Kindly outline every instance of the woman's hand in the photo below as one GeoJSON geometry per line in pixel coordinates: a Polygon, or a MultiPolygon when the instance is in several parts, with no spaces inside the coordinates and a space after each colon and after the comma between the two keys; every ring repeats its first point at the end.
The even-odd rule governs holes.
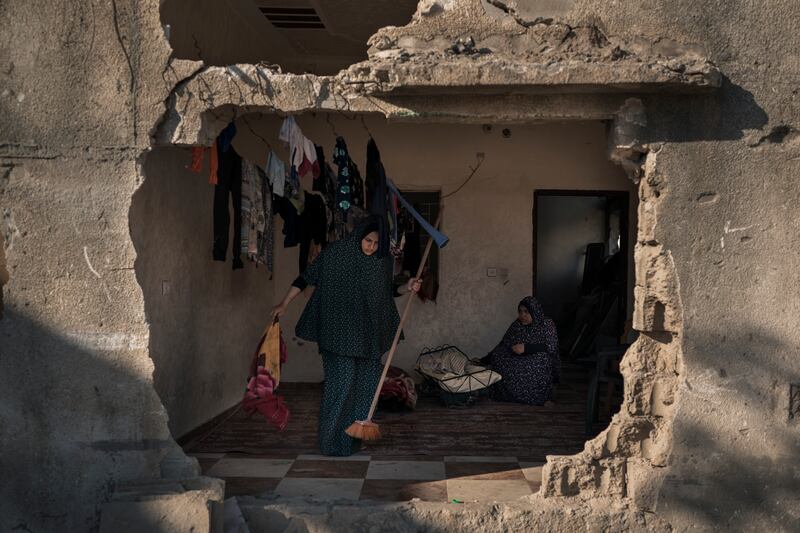
{"type": "Polygon", "coordinates": [[[418,278],[411,278],[408,282],[406,286],[407,292],[418,293],[421,288],[422,280],[418,278]]]}
{"type": "Polygon", "coordinates": [[[524,344],[517,344],[512,347],[512,350],[515,354],[520,355],[524,354],[525,348],[524,344]]]}
{"type": "Polygon", "coordinates": [[[273,307],[271,313],[272,320],[274,321],[281,317],[286,312],[287,306],[285,303],[281,302],[281,303],[273,307]]]}

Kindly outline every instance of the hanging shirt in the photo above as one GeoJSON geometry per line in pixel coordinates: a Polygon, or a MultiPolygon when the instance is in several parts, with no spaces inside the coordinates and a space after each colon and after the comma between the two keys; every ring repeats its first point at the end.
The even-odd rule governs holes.
{"type": "Polygon", "coordinates": [[[292,154],[290,164],[294,166],[299,169],[303,163],[305,143],[305,139],[293,116],[289,116],[284,120],[279,133],[279,139],[289,145],[289,152],[292,154]]]}
{"type": "Polygon", "coordinates": [[[341,136],[336,139],[333,157],[333,162],[338,166],[337,185],[336,204],[346,220],[346,215],[352,204],[352,193],[350,175],[350,159],[346,144],[341,136]]]}
{"type": "MultiPolygon", "coordinates": [[[[294,163],[292,163],[289,171],[287,177],[287,181],[292,190],[295,194],[299,194],[300,188],[300,182],[297,167],[294,163]]],[[[294,161],[297,151],[295,150],[292,154],[292,161],[294,161]]]]}
{"type": "Polygon", "coordinates": [[[258,254],[265,265],[269,275],[271,276],[274,270],[274,225],[272,195],[269,185],[269,180],[265,172],[261,168],[257,168],[260,177],[262,194],[261,196],[264,215],[264,227],[259,239],[258,250],[258,254]]]}
{"type": "Polygon", "coordinates": [[[302,144],[303,156],[302,163],[298,169],[298,173],[301,177],[310,171],[314,178],[318,177],[320,173],[320,167],[316,152],[316,148],[313,142],[307,138],[303,137],[303,146],[302,144]]]}
{"type": "Polygon", "coordinates": [[[285,165],[281,159],[272,151],[270,151],[267,157],[267,161],[265,171],[273,190],[273,193],[278,196],[283,197],[285,193],[284,192],[286,177],[286,170],[285,165]]]}
{"type": "Polygon", "coordinates": [[[364,195],[364,183],[362,179],[357,166],[351,159],[350,162],[350,174],[352,195],[352,204],[361,208],[365,208],[364,195]]]}
{"type": "Polygon", "coordinates": [[[246,159],[242,159],[242,230],[241,249],[243,254],[249,259],[257,263],[263,263],[264,259],[259,254],[259,243],[266,224],[262,194],[262,179],[257,166],[246,159]]]}

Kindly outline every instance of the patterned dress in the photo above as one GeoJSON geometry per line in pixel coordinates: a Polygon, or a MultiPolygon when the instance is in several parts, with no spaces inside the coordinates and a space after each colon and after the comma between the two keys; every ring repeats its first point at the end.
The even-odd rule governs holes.
{"type": "Polygon", "coordinates": [[[560,360],[556,327],[552,320],[545,316],[539,303],[534,297],[527,297],[519,304],[528,310],[534,322],[527,326],[516,320],[509,327],[502,340],[492,351],[489,358],[490,365],[502,376],[502,380],[495,385],[495,397],[500,400],[535,405],[541,405],[552,399],[553,383],[558,383],[560,379],[560,360]],[[517,344],[524,344],[534,350],[520,355],[513,352],[512,347],[517,344]]]}
{"type": "Polygon", "coordinates": [[[391,258],[365,255],[361,248],[361,240],[371,229],[369,222],[359,227],[348,237],[329,245],[305,271],[301,277],[315,289],[296,327],[296,337],[317,343],[322,356],[325,379],[319,423],[319,443],[322,454],[337,456],[350,455],[358,450],[361,442],[346,435],[345,430],[353,421],[366,419],[381,372],[381,357],[390,347],[400,318],[394,303],[391,279],[391,258]]]}

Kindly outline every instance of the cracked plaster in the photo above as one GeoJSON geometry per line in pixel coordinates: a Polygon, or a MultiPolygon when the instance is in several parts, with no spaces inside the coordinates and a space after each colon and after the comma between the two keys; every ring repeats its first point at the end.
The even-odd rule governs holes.
{"type": "MultiPolygon", "coordinates": [[[[714,198],[701,209],[737,211],[744,220],[753,210],[704,175],[720,179],[712,165],[730,160],[743,169],[772,169],[778,196],[765,200],[787,212],[798,191],[783,179],[783,164],[798,160],[792,134],[798,115],[770,99],[757,82],[749,84],[784,127],[774,135],[760,131],[768,121],[752,109],[744,125],[717,124],[713,146],[700,146],[698,133],[667,133],[659,123],[640,130],[622,91],[649,93],[660,87],[673,92],[700,93],[724,84],[717,69],[693,48],[659,36],[659,8],[630,23],[641,11],[600,10],[590,1],[576,2],[575,13],[603,12],[607,25],[571,24],[526,18],[513,2],[492,1],[491,15],[475,0],[423,0],[410,26],[380,30],[370,41],[370,59],[331,78],[285,75],[251,66],[238,66],[251,81],[265,74],[270,87],[265,95],[239,74],[186,61],[172,61],[158,19],[158,4],[113,2],[109,9],[89,15],[107,23],[80,35],[92,37],[70,49],[45,44],[43,58],[67,58],[65,71],[53,60],[53,73],[68,88],[89,80],[112,118],[107,124],[96,114],[97,104],[24,79],[31,67],[20,53],[3,75],[11,83],[2,103],[7,120],[0,145],[3,160],[26,166],[27,179],[10,183],[3,199],[19,217],[22,233],[35,230],[36,239],[21,237],[7,256],[10,266],[25,265],[9,280],[13,309],[30,308],[38,322],[55,329],[92,327],[111,311],[130,333],[147,331],[141,311],[141,295],[132,276],[108,265],[80,271],[86,255],[64,251],[64,243],[88,242],[132,269],[131,243],[110,244],[124,235],[130,195],[142,181],[141,162],[151,144],[207,145],[233,112],[335,110],[381,113],[395,119],[486,120],[469,117],[476,103],[487,101],[471,94],[442,112],[437,97],[393,95],[435,86],[450,92],[486,74],[502,64],[516,74],[503,82],[512,86],[522,73],[530,95],[548,89],[589,92],[589,104],[574,112],[584,118],[615,118],[609,154],[640,182],[640,223],[637,247],[636,327],[644,333],[624,358],[625,403],[611,425],[577,456],[551,458],[545,470],[540,512],[522,503],[503,509],[474,507],[460,514],[484,526],[491,517],[521,516],[519,524],[551,525],[555,528],[668,529],[667,521],[644,511],[657,511],[681,528],[723,519],[716,511],[680,506],[680,482],[690,483],[693,455],[691,427],[727,436],[704,401],[710,389],[725,393],[704,370],[698,311],[724,324],[720,310],[703,306],[697,296],[706,290],[696,279],[677,276],[682,268],[708,279],[704,260],[710,256],[715,269],[741,268],[771,291],[772,281],[744,256],[755,239],[737,243],[738,256],[724,256],[704,224],[675,235],[683,219],[711,220],[689,212],[683,197],[714,198]],[[733,146],[740,129],[755,129],[756,151],[745,156],[733,146]],[[63,215],[83,237],[68,235],[48,220],[38,221],[33,212],[63,215]],[[26,262],[27,251],[52,245],[46,273],[26,262]],[[113,208],[98,230],[85,198],[113,208]],[[680,465],[674,462],[673,422],[682,417],[680,465]],[[118,307],[112,309],[108,284],[83,282],[93,271],[109,278],[118,307]],[[58,205],[65,198],[90,212],[77,216],[58,205]],[[633,35],[619,39],[626,21],[651,37],[633,35]],[[705,376],[706,389],[689,386],[689,375],[705,376]],[[67,175],[65,186],[53,192],[51,176],[67,175]],[[45,104],[57,110],[55,122],[42,120],[45,104]],[[86,182],[94,184],[83,197],[70,193],[86,182]],[[108,58],[102,68],[87,62],[93,54],[108,58]],[[55,309],[48,301],[54,293],[68,300],[55,309]],[[61,134],[73,121],[83,125],[69,136],[61,134]],[[627,81],[617,86],[608,83],[617,71],[627,81]],[[513,70],[525,61],[534,65],[528,70],[513,70]],[[77,306],[86,316],[65,310],[77,306]],[[668,143],[671,135],[685,144],[668,143]]],[[[139,418],[121,409],[135,440],[149,435],[168,448],[161,405],[153,398],[146,350],[124,347],[113,356],[94,346],[84,346],[93,360],[127,370],[126,359],[141,382],[126,384],[134,406],[148,405],[153,413],[139,418]]],[[[66,451],[73,462],[106,470],[84,481],[100,501],[108,496],[108,481],[153,472],[164,452],[130,453],[131,462],[122,467],[66,451]]],[[[498,115],[511,120],[571,118],[557,107],[575,100],[561,94],[544,96],[544,103],[533,104],[522,94],[498,99],[518,103],[520,111],[498,115]]],[[[43,344],[6,327],[3,334],[15,354],[43,344]]],[[[794,517],[773,504],[780,491],[750,487],[785,525],[794,517]]],[[[18,528],[26,523],[52,525],[68,502],[57,498],[51,502],[57,513],[8,524],[18,528]]],[[[775,21],[797,20],[798,12],[787,2],[770,11],[775,21]]],[[[434,506],[419,513],[446,529],[445,510],[434,506]]],[[[35,16],[5,4],[0,13],[10,9],[26,26],[39,23],[35,16]]],[[[723,451],[721,469],[728,478],[738,456],[723,451]]],[[[97,422],[117,439],[120,435],[110,413],[97,422]]],[[[5,521],[20,517],[14,499],[5,498],[5,521]]],[[[726,414],[722,421],[741,420],[753,411],[736,404],[736,413],[726,414]]],[[[775,472],[774,467],[756,459],[752,477],[775,472]]],[[[748,509],[749,526],[774,520],[748,509]]],[[[62,28],[79,28],[85,19],[71,13],[62,28]]],[[[691,24],[680,40],[707,38],[691,24]]],[[[735,69],[739,66],[714,43],[709,47],[735,69]]],[[[250,507],[251,516],[272,512],[260,502],[250,507]]],[[[772,357],[764,363],[784,366],[783,375],[797,369],[772,357]]],[[[738,103],[750,104],[747,94],[728,88],[738,103]]],[[[733,300],[725,287],[714,287],[716,296],[733,300]]],[[[775,474],[771,478],[789,487],[792,478],[775,474]]],[[[57,463],[60,451],[48,449],[44,456],[57,463]]],[[[346,508],[319,520],[340,520],[346,508]]],[[[642,97],[649,112],[660,100],[642,97]]],[[[766,430],[753,421],[752,439],[766,430]]],[[[747,502],[737,495],[722,508],[747,502]]],[[[737,180],[740,190],[753,190],[749,181],[737,180]]],[[[726,347],[726,366],[738,366],[726,347]]],[[[781,433],[768,416],[761,424],[781,433]]],[[[664,98],[665,109],[676,109],[675,100],[664,98]]],[[[66,348],[50,341],[47,345],[63,354],[66,348]]],[[[763,68],[767,80],[781,77],[763,68]]],[[[685,109],[706,112],[690,102],[685,109]]],[[[491,94],[496,79],[483,86],[491,94]]],[[[768,378],[754,375],[754,384],[768,378]]],[[[99,371],[83,368],[85,376],[99,371]]]]}

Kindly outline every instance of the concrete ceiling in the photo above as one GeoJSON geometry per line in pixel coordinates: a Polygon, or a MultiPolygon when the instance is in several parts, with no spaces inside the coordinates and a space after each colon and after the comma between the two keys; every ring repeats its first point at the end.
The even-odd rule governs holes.
{"type": "Polygon", "coordinates": [[[294,10],[302,8],[313,9],[325,29],[312,29],[277,27],[273,26],[290,44],[295,50],[299,60],[318,65],[315,71],[319,71],[323,64],[331,65],[334,71],[316,73],[332,73],[351,64],[366,58],[367,41],[379,28],[390,25],[401,26],[408,23],[416,8],[417,0],[371,0],[367,1],[347,0],[251,0],[259,8],[289,8],[294,10]]]}
{"type": "Polygon", "coordinates": [[[176,58],[201,59],[209,65],[266,62],[281,65],[284,71],[298,73],[333,74],[353,63],[366,59],[367,41],[379,28],[392,25],[403,26],[409,22],[416,8],[417,0],[165,0],[162,4],[162,22],[171,26],[171,40],[176,58]]]}

